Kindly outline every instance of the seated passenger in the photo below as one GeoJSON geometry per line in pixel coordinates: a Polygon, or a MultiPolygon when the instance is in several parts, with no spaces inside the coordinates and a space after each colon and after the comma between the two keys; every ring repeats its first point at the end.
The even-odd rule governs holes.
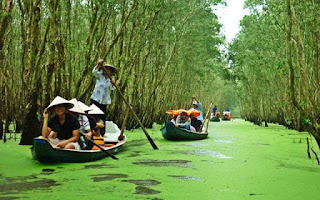
{"type": "Polygon", "coordinates": [[[80,125],[78,121],[75,117],[65,111],[73,106],[73,104],[58,95],[51,103],[43,112],[43,118],[44,116],[42,131],[42,137],[49,139],[49,141],[58,147],[66,149],[81,149],[78,143],[79,135],[79,131],[80,125]],[[49,121],[49,111],[52,111],[55,115],[49,121]]]}
{"type": "Polygon", "coordinates": [[[79,144],[81,149],[87,149],[86,147],[88,144],[88,140],[91,139],[92,135],[92,134],[89,121],[87,117],[87,116],[83,115],[85,114],[85,112],[80,105],[78,101],[75,98],[70,100],[70,103],[74,104],[74,107],[70,109],[69,110],[70,113],[76,117],[77,117],[78,120],[80,125],[80,129],[79,144]]]}
{"type": "Polygon", "coordinates": [[[202,122],[195,117],[194,118],[194,113],[192,113],[190,114],[191,122],[191,126],[194,127],[195,131],[198,131],[196,132],[200,131],[200,130],[202,123],[202,122]]]}
{"type": "MultiPolygon", "coordinates": [[[[101,135],[100,129],[103,128],[104,128],[104,124],[102,120],[100,120],[96,123],[96,127],[95,127],[92,132],[93,138],[93,142],[103,148],[106,147],[110,147],[115,145],[113,144],[105,144],[104,139],[101,135]]],[[[101,150],[95,145],[93,145],[92,150],[101,150]]]]}
{"type": "Polygon", "coordinates": [[[177,117],[175,126],[180,128],[184,128],[185,129],[190,130],[190,124],[188,120],[189,120],[188,113],[186,111],[182,111],[177,117]]]}

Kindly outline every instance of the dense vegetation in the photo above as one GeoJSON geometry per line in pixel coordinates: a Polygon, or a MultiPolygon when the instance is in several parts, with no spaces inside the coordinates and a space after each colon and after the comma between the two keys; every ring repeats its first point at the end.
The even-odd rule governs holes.
{"type": "Polygon", "coordinates": [[[246,7],[251,10],[251,15],[245,16],[241,23],[242,30],[230,46],[230,58],[232,61],[231,69],[234,80],[236,80],[240,94],[241,113],[243,117],[257,124],[261,124],[263,121],[270,122],[276,122],[291,128],[299,130],[307,130],[314,136],[320,148],[320,91],[320,70],[319,66],[320,52],[320,2],[313,0],[306,1],[292,0],[271,0],[267,1],[261,0],[246,0],[246,7]]]}
{"type": "MultiPolygon", "coordinates": [[[[97,0],[67,0],[63,1],[55,0],[0,0],[0,95],[0,128],[4,122],[7,128],[10,122],[16,122],[18,129],[22,128],[23,136],[20,144],[30,144],[32,138],[40,134],[42,111],[57,94],[67,99],[76,98],[88,104],[94,84],[94,80],[91,71],[99,58],[103,58],[106,62],[114,65],[118,68],[117,83],[120,89],[128,99],[141,120],[146,126],[151,126],[154,121],[163,121],[166,116],[164,110],[175,108],[189,107],[191,103],[191,96],[196,95],[207,107],[211,101],[218,102],[219,98],[224,98],[223,94],[220,89],[224,87],[223,82],[217,75],[223,66],[218,46],[223,43],[223,37],[219,36],[220,28],[217,17],[212,11],[211,6],[222,2],[219,0],[160,1],[136,0],[111,0],[107,1],[97,0]]],[[[117,91],[112,93],[113,102],[108,108],[107,118],[121,124],[126,107],[117,91]]],[[[129,118],[128,126],[135,127],[136,123],[133,118],[129,118]]]]}

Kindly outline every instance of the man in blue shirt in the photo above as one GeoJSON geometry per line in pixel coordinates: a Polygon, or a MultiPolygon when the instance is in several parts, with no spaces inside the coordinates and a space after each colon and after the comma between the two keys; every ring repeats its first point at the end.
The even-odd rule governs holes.
{"type": "Polygon", "coordinates": [[[217,110],[217,106],[215,105],[212,110],[213,116],[214,117],[215,117],[217,110]]]}

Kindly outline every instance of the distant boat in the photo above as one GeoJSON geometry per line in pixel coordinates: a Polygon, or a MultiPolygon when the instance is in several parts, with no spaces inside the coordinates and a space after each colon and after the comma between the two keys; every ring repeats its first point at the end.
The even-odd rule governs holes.
{"type": "Polygon", "coordinates": [[[204,139],[208,137],[208,133],[200,132],[192,132],[188,130],[176,127],[172,122],[168,121],[165,123],[165,127],[162,128],[161,131],[164,138],[168,140],[178,141],[181,140],[199,140],[204,139]]]}
{"type": "Polygon", "coordinates": [[[214,117],[209,120],[215,122],[220,122],[220,118],[218,117],[214,117]]]}

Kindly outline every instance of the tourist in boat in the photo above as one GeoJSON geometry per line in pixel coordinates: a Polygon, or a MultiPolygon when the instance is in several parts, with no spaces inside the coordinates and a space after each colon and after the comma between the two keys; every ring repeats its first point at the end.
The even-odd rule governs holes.
{"type": "Polygon", "coordinates": [[[89,120],[85,115],[85,111],[83,109],[89,110],[89,107],[87,108],[82,105],[82,108],[79,103],[75,98],[70,100],[70,103],[74,104],[74,107],[70,109],[69,108],[69,112],[77,118],[80,125],[80,132],[79,141],[78,141],[81,148],[82,149],[87,149],[88,141],[92,136],[89,120]]]}
{"type": "Polygon", "coordinates": [[[194,118],[194,114],[192,111],[190,115],[191,123],[191,129],[189,130],[193,131],[193,130],[195,131],[199,131],[201,127],[202,124],[200,120],[198,120],[195,116],[194,118]]]}
{"type": "Polygon", "coordinates": [[[104,140],[104,139],[101,134],[101,129],[105,128],[104,127],[104,124],[102,120],[100,120],[96,123],[96,127],[94,128],[92,133],[93,135],[92,139],[93,141],[96,145],[94,145],[92,144],[91,150],[100,150],[99,147],[95,146],[97,145],[103,148],[106,146],[104,140]]]}
{"type": "Polygon", "coordinates": [[[51,103],[43,112],[43,118],[44,116],[42,131],[42,137],[47,139],[53,144],[57,147],[67,149],[80,149],[80,146],[78,142],[79,137],[80,125],[78,119],[65,111],[69,109],[74,106],[74,105],[65,99],[59,96],[57,96],[51,103]],[[54,116],[49,120],[49,111],[54,113],[54,116]]]}
{"type": "Polygon", "coordinates": [[[212,115],[213,117],[216,116],[217,108],[216,104],[212,109],[212,115]]]}
{"type": "MultiPolygon", "coordinates": [[[[90,99],[92,105],[93,104],[94,104],[105,113],[98,116],[102,121],[106,121],[106,106],[110,104],[111,104],[111,99],[110,95],[111,91],[115,89],[114,85],[116,82],[113,75],[116,71],[115,67],[109,64],[103,64],[104,60],[100,59],[97,63],[97,65],[93,68],[92,72],[96,78],[96,82],[95,87],[90,99]]],[[[103,136],[104,132],[103,129],[102,129],[101,133],[103,136]]]]}
{"type": "Polygon", "coordinates": [[[193,108],[199,111],[200,113],[200,115],[196,118],[201,121],[202,124],[203,122],[203,116],[202,107],[202,103],[194,96],[192,97],[193,101],[193,108]]]}
{"type": "Polygon", "coordinates": [[[189,119],[187,111],[182,111],[177,117],[175,125],[176,127],[183,128],[189,130],[190,130],[190,126],[189,119]]]}

